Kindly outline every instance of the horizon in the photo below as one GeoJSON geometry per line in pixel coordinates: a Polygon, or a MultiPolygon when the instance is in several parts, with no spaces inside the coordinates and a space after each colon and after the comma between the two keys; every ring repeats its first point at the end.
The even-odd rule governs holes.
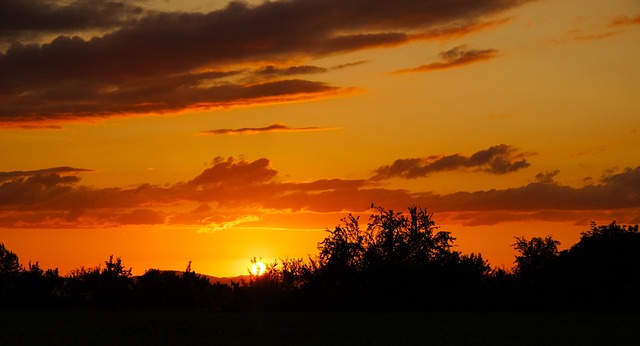
{"type": "Polygon", "coordinates": [[[482,1],[443,2],[438,6],[419,0],[374,3],[358,0],[313,2],[309,0],[236,2],[195,0],[97,1],[90,7],[80,1],[10,1],[0,6],[8,20],[0,25],[0,144],[5,149],[0,160],[0,242],[19,256],[21,264],[39,261],[41,268],[59,268],[62,275],[76,268],[98,266],[113,254],[140,276],[146,269],[182,270],[190,261],[195,272],[223,278],[247,274],[254,256],[269,264],[278,258],[314,256],[317,244],[351,212],[365,226],[374,206],[405,212],[411,204],[428,209],[437,225],[454,235],[457,252],[482,254],[493,267],[511,268],[515,262],[514,237],[555,237],[563,250],[576,243],[591,223],[640,224],[640,126],[640,103],[637,99],[637,82],[640,78],[640,3],[632,0],[482,1]]]}

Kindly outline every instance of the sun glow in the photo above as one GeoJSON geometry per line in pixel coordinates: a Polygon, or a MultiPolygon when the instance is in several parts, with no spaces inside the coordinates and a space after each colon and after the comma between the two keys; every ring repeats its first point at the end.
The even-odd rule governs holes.
{"type": "Polygon", "coordinates": [[[260,276],[264,274],[266,270],[266,265],[261,261],[256,261],[252,263],[251,270],[252,275],[256,276],[260,276]]]}

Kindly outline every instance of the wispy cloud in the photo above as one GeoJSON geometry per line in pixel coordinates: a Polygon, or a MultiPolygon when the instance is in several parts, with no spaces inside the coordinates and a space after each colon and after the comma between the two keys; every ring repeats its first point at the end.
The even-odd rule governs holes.
{"type": "Polygon", "coordinates": [[[358,66],[369,62],[369,60],[362,60],[354,62],[353,62],[332,66],[331,69],[336,70],[338,70],[348,68],[358,66]]]}
{"type": "Polygon", "coordinates": [[[609,24],[610,27],[624,26],[633,25],[640,25],[640,14],[630,16],[626,15],[622,15],[618,16],[612,20],[609,24]]]}
{"type": "Polygon", "coordinates": [[[65,176],[76,175],[81,173],[96,172],[90,169],[76,168],[65,166],[57,167],[37,170],[21,171],[0,172],[0,182],[5,181],[17,179],[27,178],[37,176],[41,177],[52,176],[65,176]]]}
{"type": "Polygon", "coordinates": [[[305,74],[314,74],[327,72],[327,69],[322,67],[306,65],[296,66],[292,66],[283,68],[270,65],[261,68],[254,73],[259,75],[278,76],[302,75],[305,74]]]}
{"type": "Polygon", "coordinates": [[[271,132],[301,132],[324,131],[335,130],[341,128],[335,127],[290,127],[283,124],[278,123],[263,127],[246,128],[230,129],[221,129],[211,130],[200,132],[201,135],[238,135],[255,134],[271,132]]]}
{"type": "Polygon", "coordinates": [[[476,50],[469,50],[465,44],[440,53],[440,61],[412,68],[395,71],[391,74],[397,74],[421,72],[427,72],[460,67],[478,62],[492,59],[498,56],[498,51],[494,49],[476,50]]]}
{"type": "Polygon", "coordinates": [[[611,31],[607,32],[593,34],[577,35],[576,34],[573,38],[574,40],[581,41],[602,40],[616,35],[620,33],[615,31],[614,31],[611,31]]]}
{"type": "Polygon", "coordinates": [[[18,125],[15,127],[17,127],[24,130],[58,130],[62,129],[62,127],[58,125],[18,125]]]}
{"type": "Polygon", "coordinates": [[[626,26],[640,25],[640,14],[631,15],[623,14],[608,20],[602,20],[589,26],[583,25],[580,17],[575,20],[577,27],[567,32],[566,37],[552,40],[555,43],[562,43],[566,41],[595,41],[607,39],[618,35],[622,33],[626,26]]]}

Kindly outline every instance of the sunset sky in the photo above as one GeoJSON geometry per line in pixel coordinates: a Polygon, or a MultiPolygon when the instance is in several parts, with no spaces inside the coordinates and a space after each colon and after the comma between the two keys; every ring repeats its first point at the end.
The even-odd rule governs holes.
{"type": "Polygon", "coordinates": [[[222,0],[2,0],[0,9],[0,239],[24,263],[39,261],[42,268],[59,267],[61,275],[81,266],[94,267],[115,254],[138,275],[150,268],[183,270],[190,260],[196,272],[219,276],[246,275],[252,256],[270,262],[279,257],[301,257],[317,253],[316,244],[349,213],[360,215],[364,226],[374,205],[401,211],[414,204],[429,209],[440,228],[454,234],[458,251],[482,253],[493,266],[512,267],[514,236],[555,236],[565,248],[575,243],[591,222],[640,224],[640,0],[394,0],[308,0],[229,2],[222,0]]]}

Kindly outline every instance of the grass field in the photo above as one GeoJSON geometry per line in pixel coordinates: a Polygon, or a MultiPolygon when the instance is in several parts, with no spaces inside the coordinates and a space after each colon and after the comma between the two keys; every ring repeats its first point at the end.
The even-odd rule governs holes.
{"type": "Polygon", "coordinates": [[[450,313],[410,314],[398,313],[361,314],[351,313],[220,313],[78,310],[47,311],[39,310],[0,311],[0,345],[493,345],[640,345],[640,316],[635,314],[542,314],[478,313],[472,314],[450,313]]]}

